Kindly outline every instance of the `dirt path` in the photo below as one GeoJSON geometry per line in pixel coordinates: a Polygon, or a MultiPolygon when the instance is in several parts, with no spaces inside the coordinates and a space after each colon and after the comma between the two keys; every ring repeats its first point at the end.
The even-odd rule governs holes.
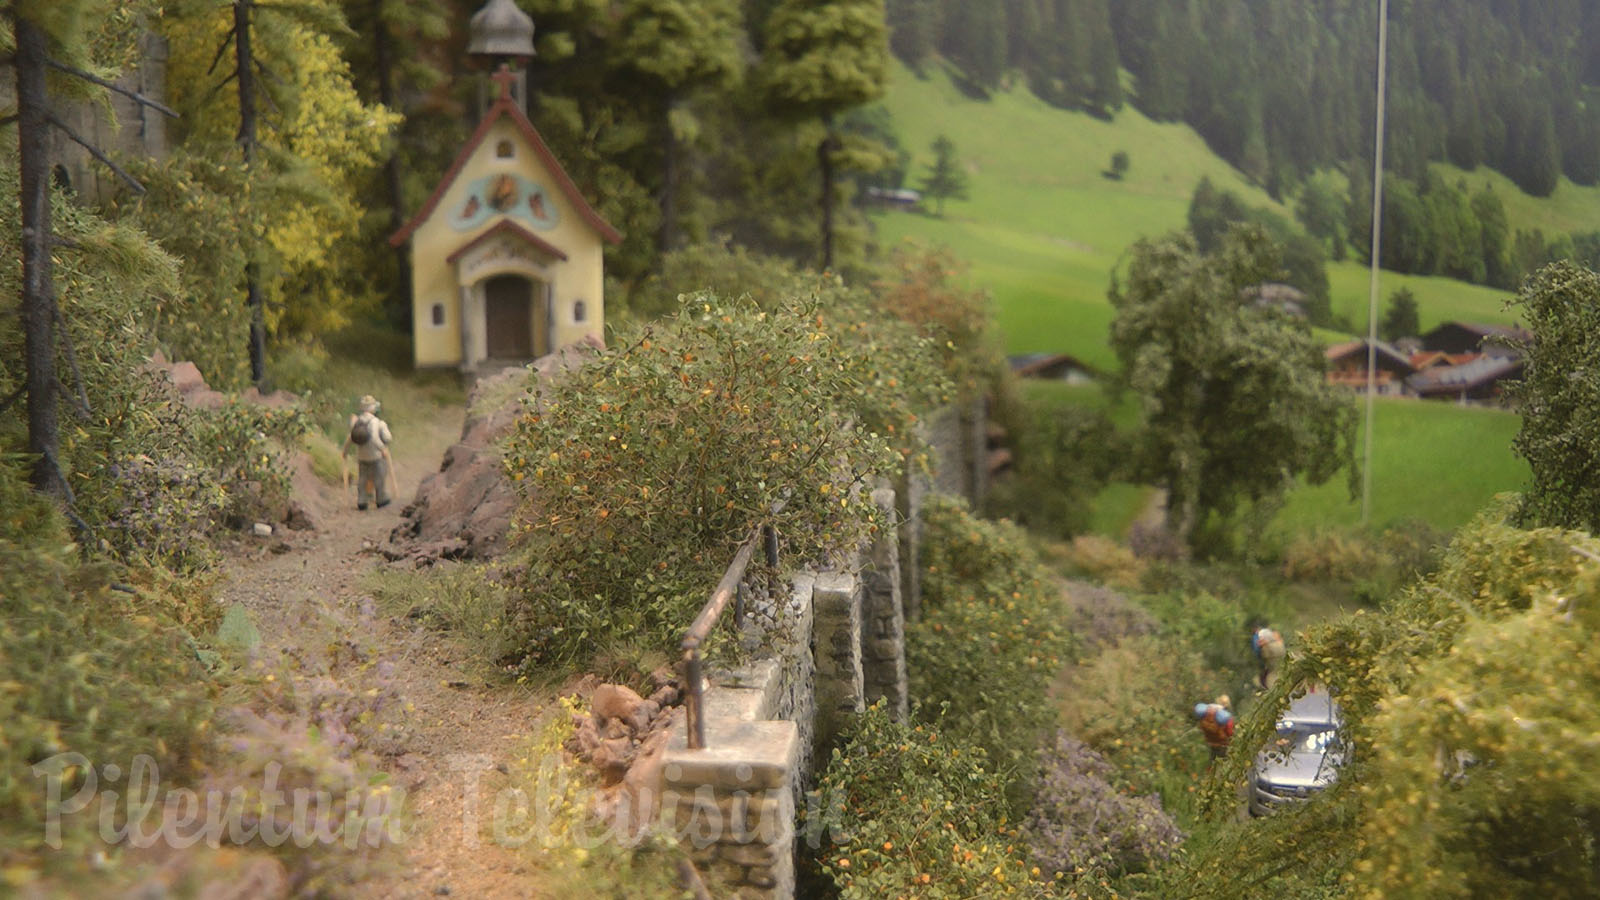
{"type": "MultiPolygon", "coordinates": [[[[404,717],[410,736],[387,761],[396,782],[408,789],[405,808],[410,834],[403,844],[404,863],[398,873],[361,886],[360,896],[391,898],[447,896],[485,898],[537,896],[539,892],[525,859],[476,835],[490,816],[496,790],[505,783],[504,766],[524,744],[546,698],[503,685],[487,686],[474,658],[451,640],[381,611],[362,585],[371,570],[386,563],[379,551],[423,476],[436,469],[443,451],[460,436],[462,409],[441,408],[424,434],[398,434],[394,452],[399,490],[395,502],[381,510],[357,511],[351,497],[302,473],[295,484],[298,497],[312,513],[315,532],[290,532],[255,542],[227,562],[219,603],[244,606],[261,634],[263,655],[288,650],[326,662],[330,645],[346,640],[370,652],[411,710],[404,717]],[[466,809],[467,785],[475,779],[479,798],[473,810],[466,809]]],[[[359,676],[334,666],[333,678],[359,676]]]]}

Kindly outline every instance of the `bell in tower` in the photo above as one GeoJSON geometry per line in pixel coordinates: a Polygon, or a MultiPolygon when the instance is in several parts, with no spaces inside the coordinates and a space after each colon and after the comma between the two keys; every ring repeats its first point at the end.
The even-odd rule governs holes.
{"type": "MultiPolygon", "coordinates": [[[[511,0],[489,0],[470,20],[468,52],[472,58],[486,63],[492,73],[505,69],[512,76],[510,94],[520,108],[526,109],[526,73],[520,66],[535,55],[533,41],[534,21],[511,0]]],[[[499,83],[479,82],[479,113],[480,119],[499,94],[499,83]]]]}

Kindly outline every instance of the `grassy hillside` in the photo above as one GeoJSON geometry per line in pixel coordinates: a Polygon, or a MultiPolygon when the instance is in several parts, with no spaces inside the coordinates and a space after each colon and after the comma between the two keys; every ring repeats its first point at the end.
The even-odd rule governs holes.
{"type": "MultiPolygon", "coordinates": [[[[941,133],[952,138],[970,177],[969,201],[948,200],[944,217],[895,211],[875,216],[880,238],[887,245],[908,237],[951,246],[972,263],[974,279],[996,293],[1008,353],[1062,350],[1104,366],[1112,361],[1103,339],[1112,313],[1105,299],[1110,273],[1128,246],[1138,239],[1183,227],[1192,190],[1203,176],[1255,205],[1290,213],[1216,156],[1187,125],[1153,122],[1128,106],[1111,123],[1048,106],[1018,86],[983,103],[967,97],[940,71],[922,79],[897,62],[885,102],[906,149],[913,154],[911,183],[918,182],[932,158],[930,144],[941,133]],[[1127,151],[1132,165],[1120,182],[1103,177],[1113,152],[1127,151]]],[[[1583,188],[1564,180],[1551,198],[1529,198],[1499,174],[1483,168],[1471,173],[1440,164],[1438,172],[1453,181],[1464,177],[1474,190],[1487,181],[1502,197],[1512,229],[1542,227],[1546,232],[1600,230],[1600,187],[1583,188]]],[[[1381,272],[1379,286],[1380,305],[1402,285],[1416,294],[1424,330],[1451,319],[1510,323],[1505,292],[1446,279],[1381,272]]],[[[1333,310],[1364,332],[1369,288],[1368,270],[1357,262],[1329,264],[1333,310]]]]}
{"type": "MultiPolygon", "coordinates": [[[[1183,227],[1192,190],[1202,176],[1255,204],[1284,210],[1217,157],[1184,125],[1155,123],[1127,108],[1112,123],[1053,109],[1019,88],[982,103],[964,96],[940,73],[923,80],[897,65],[886,102],[905,146],[914,153],[912,182],[919,180],[932,156],[929,146],[940,133],[951,136],[970,175],[970,201],[948,201],[945,217],[901,212],[882,212],[875,220],[885,244],[909,237],[949,246],[972,264],[974,281],[994,292],[1008,352],[1065,351],[1102,366],[1115,367],[1105,338],[1112,311],[1105,297],[1111,271],[1133,241],[1183,227]],[[1130,153],[1131,167],[1122,181],[1101,176],[1118,149],[1130,153]]],[[[1519,419],[1510,413],[1419,401],[1383,400],[1378,407],[1373,520],[1378,527],[1413,517],[1443,529],[1459,526],[1495,493],[1522,487],[1527,468],[1509,452],[1519,419]]],[[[1508,321],[1502,292],[1443,279],[1380,273],[1380,298],[1405,285],[1417,295],[1424,330],[1448,319],[1508,321]]],[[[1294,493],[1276,525],[1283,534],[1356,525],[1361,513],[1342,481],[1294,493]]],[[[1548,202],[1527,198],[1501,179],[1496,182],[1515,227],[1582,226],[1581,210],[1563,205],[1586,190],[1564,184],[1548,202]]],[[[1366,268],[1348,261],[1328,267],[1335,311],[1364,329],[1369,277],[1366,268]]],[[[1094,529],[1119,536],[1149,500],[1148,488],[1114,484],[1097,500],[1094,529]]],[[[1034,402],[1101,405],[1096,388],[1043,387],[1031,392],[1034,402]]],[[[1129,426],[1137,410],[1127,399],[1113,411],[1120,426],[1129,426]]],[[[1599,190],[1590,217],[1600,227],[1599,190]]],[[[1343,336],[1321,332],[1331,342],[1343,336]]]]}
{"type": "MultiPolygon", "coordinates": [[[[1511,323],[1516,318],[1505,309],[1505,303],[1512,295],[1508,292],[1440,277],[1408,275],[1379,271],[1379,315],[1381,320],[1390,296],[1401,287],[1408,287],[1417,299],[1420,324],[1424,332],[1446,321],[1457,320],[1496,323],[1511,323]]],[[[1336,316],[1345,316],[1358,331],[1365,334],[1369,301],[1370,270],[1365,264],[1347,261],[1327,265],[1332,308],[1336,316]]]]}
{"type": "Polygon", "coordinates": [[[981,103],[964,96],[941,72],[922,80],[897,63],[886,102],[905,147],[913,154],[912,183],[918,182],[932,158],[930,145],[940,133],[951,137],[969,174],[969,201],[948,201],[944,218],[895,211],[875,218],[885,245],[909,236],[950,246],[972,263],[975,280],[995,292],[1008,352],[1065,351],[1102,366],[1113,362],[1104,338],[1112,312],[1105,298],[1110,272],[1125,249],[1140,237],[1184,227],[1190,195],[1202,176],[1258,205],[1277,205],[1206,148],[1204,142],[1186,125],[1155,123],[1128,107],[1112,123],[1051,108],[1020,87],[981,103]],[[1129,153],[1131,165],[1123,181],[1112,181],[1101,174],[1118,150],[1129,153]]]}
{"type": "Polygon", "coordinates": [[[1543,231],[1547,237],[1557,232],[1570,233],[1600,231],[1600,186],[1579,186],[1562,176],[1556,189],[1549,197],[1539,198],[1524,193],[1504,175],[1482,166],[1470,172],[1445,163],[1433,164],[1434,172],[1449,183],[1465,182],[1473,194],[1486,185],[1492,188],[1504,204],[1508,224],[1512,230],[1537,228],[1543,231]]]}

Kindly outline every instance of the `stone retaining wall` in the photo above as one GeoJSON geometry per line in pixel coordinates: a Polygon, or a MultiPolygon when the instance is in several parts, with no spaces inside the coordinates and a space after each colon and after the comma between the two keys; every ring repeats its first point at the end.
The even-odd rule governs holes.
{"type": "MultiPolygon", "coordinates": [[[[849,721],[869,701],[886,696],[903,717],[907,705],[902,577],[899,566],[900,528],[881,533],[848,570],[796,574],[782,603],[760,603],[777,618],[767,626],[767,653],[736,670],[712,671],[704,696],[706,749],[689,750],[685,721],[677,720],[661,768],[659,821],[679,837],[714,898],[792,898],[794,891],[795,811],[810,780],[815,755],[826,751],[849,721]]],[[[893,514],[897,503],[894,490],[881,489],[872,495],[879,507],[893,514]]]]}
{"type": "MultiPolygon", "coordinates": [[[[863,698],[867,705],[884,698],[899,720],[904,721],[908,713],[907,680],[904,633],[905,619],[903,608],[898,536],[895,531],[880,533],[869,545],[866,564],[862,571],[863,602],[861,620],[860,653],[863,681],[863,698]]],[[[873,492],[872,499],[890,521],[896,514],[894,490],[881,489],[873,492]]]]}

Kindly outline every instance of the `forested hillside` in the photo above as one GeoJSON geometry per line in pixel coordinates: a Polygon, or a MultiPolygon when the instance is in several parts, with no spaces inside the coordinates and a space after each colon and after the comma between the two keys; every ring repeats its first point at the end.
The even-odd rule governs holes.
{"type": "MultiPolygon", "coordinates": [[[[938,53],[962,67],[975,91],[992,90],[1016,69],[1045,101],[1105,116],[1129,102],[1152,119],[1187,121],[1222,156],[1275,193],[1317,168],[1334,166],[1371,153],[1377,4],[1342,0],[887,0],[894,52],[914,67],[938,53]],[[1119,81],[1119,66],[1133,75],[1130,91],[1119,81]]],[[[1486,163],[1535,196],[1551,194],[1562,174],[1581,185],[1600,181],[1600,6],[1575,0],[1417,0],[1390,5],[1388,167],[1400,175],[1420,180],[1429,161],[1448,160],[1466,170],[1486,163]]]]}

